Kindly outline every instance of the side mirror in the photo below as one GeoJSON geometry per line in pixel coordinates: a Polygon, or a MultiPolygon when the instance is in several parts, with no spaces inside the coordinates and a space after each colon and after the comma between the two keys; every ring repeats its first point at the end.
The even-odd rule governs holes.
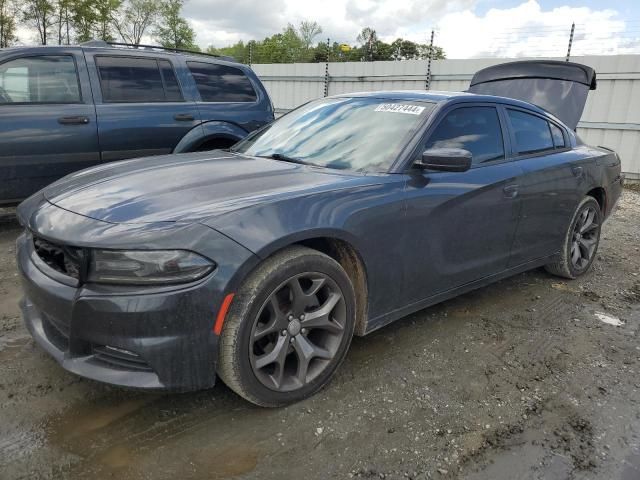
{"type": "Polygon", "coordinates": [[[472,163],[472,154],[468,150],[455,148],[433,148],[423,152],[421,160],[416,161],[415,166],[419,168],[439,171],[458,172],[468,171],[472,163]]]}

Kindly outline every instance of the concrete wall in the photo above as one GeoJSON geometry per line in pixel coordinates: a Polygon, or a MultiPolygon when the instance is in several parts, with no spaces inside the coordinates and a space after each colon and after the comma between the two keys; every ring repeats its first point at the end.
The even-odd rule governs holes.
{"type": "MultiPolygon", "coordinates": [[[[572,61],[592,66],[597,71],[598,89],[590,94],[578,131],[581,137],[587,144],[607,146],[618,152],[622,159],[624,172],[632,179],[640,179],[640,55],[573,57],[572,61]]],[[[329,95],[359,91],[400,89],[425,90],[427,61],[403,61],[399,62],[377,62],[329,63],[329,95]]],[[[265,84],[277,111],[286,111],[307,101],[324,95],[325,64],[257,64],[252,67],[265,84]]],[[[481,68],[511,60],[507,59],[467,59],[463,60],[440,60],[432,62],[431,90],[461,91],[466,89],[473,74],[481,68]]]]}

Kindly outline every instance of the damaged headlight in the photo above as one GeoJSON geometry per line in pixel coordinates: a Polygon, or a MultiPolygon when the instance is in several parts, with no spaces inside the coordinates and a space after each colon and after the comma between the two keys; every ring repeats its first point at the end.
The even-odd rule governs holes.
{"type": "Polygon", "coordinates": [[[107,250],[92,250],[87,275],[87,282],[114,284],[129,284],[148,285],[184,283],[197,280],[205,276],[213,270],[216,266],[214,262],[193,252],[182,250],[128,251],[107,250]]]}

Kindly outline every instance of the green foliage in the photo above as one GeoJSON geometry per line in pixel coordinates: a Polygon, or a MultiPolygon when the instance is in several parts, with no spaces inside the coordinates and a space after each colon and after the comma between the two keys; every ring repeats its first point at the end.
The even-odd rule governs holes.
{"type": "Polygon", "coordinates": [[[39,38],[41,44],[45,45],[49,43],[51,31],[56,22],[56,3],[52,0],[26,0],[23,4],[23,11],[22,16],[24,21],[31,26],[37,31],[39,38]]]}
{"type": "Polygon", "coordinates": [[[17,41],[16,26],[17,6],[11,0],[0,0],[0,48],[8,47],[17,41]]]}
{"type": "MultiPolygon", "coordinates": [[[[230,56],[243,63],[284,63],[307,62],[318,63],[327,61],[327,57],[332,62],[381,61],[421,59],[428,59],[430,48],[428,44],[421,44],[400,38],[389,44],[382,41],[378,38],[376,31],[370,28],[364,28],[358,36],[356,40],[359,45],[348,45],[343,49],[344,45],[334,41],[328,50],[325,42],[319,42],[313,47],[312,42],[322,31],[322,27],[314,22],[303,22],[296,28],[290,24],[280,33],[259,41],[244,42],[240,41],[233,45],[221,48],[208,47],[207,52],[221,55],[230,56]]],[[[441,47],[433,46],[433,59],[445,59],[445,54],[441,47]]]]}
{"type": "Polygon", "coordinates": [[[159,10],[162,4],[160,0],[128,0],[122,7],[119,15],[113,19],[113,24],[119,35],[125,43],[129,43],[135,45],[139,45],[144,35],[155,23],[158,17],[159,10]]]}
{"type": "Polygon", "coordinates": [[[195,42],[195,33],[188,23],[180,14],[182,8],[185,0],[166,0],[161,4],[160,11],[160,17],[153,34],[163,47],[170,48],[193,50],[198,48],[195,42]]]}

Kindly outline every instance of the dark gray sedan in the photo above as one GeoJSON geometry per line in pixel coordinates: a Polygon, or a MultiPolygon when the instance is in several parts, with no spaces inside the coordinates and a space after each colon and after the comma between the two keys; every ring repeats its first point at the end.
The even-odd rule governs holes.
{"type": "Polygon", "coordinates": [[[552,273],[572,279],[586,272],[595,257],[603,221],[611,213],[623,187],[619,158],[613,151],[584,145],[573,131],[589,89],[595,87],[594,71],[568,62],[544,71],[549,62],[521,64],[514,74],[499,68],[485,72],[473,82],[473,89],[508,87],[513,99],[478,93],[378,92],[337,96],[310,102],[246,138],[230,150],[125,161],[78,172],[47,187],[21,204],[17,212],[25,231],[18,241],[17,255],[25,293],[22,305],[25,321],[36,341],[72,373],[113,384],[150,389],[194,390],[213,386],[217,373],[229,387],[248,400],[263,406],[279,406],[306,398],[327,383],[346,354],[353,335],[364,335],[412,312],[511,275],[544,265],[552,273]],[[534,93],[538,103],[549,91],[547,110],[518,99],[534,93]],[[558,84],[564,100],[552,99],[558,84]]]}

